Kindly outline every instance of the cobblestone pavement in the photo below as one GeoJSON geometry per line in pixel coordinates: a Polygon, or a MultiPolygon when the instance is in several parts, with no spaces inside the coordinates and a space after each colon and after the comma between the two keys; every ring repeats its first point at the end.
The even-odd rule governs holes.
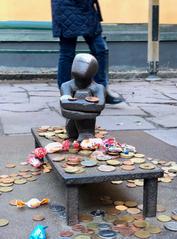
{"type": "MultiPolygon", "coordinates": [[[[97,124],[111,130],[143,130],[164,141],[172,145],[177,146],[177,79],[170,79],[156,82],[136,81],[127,82],[122,81],[118,83],[111,84],[110,87],[113,91],[120,93],[126,99],[126,103],[122,103],[117,105],[107,105],[101,116],[97,120],[97,124]]],[[[23,83],[19,84],[1,83],[0,86],[0,135],[29,134],[31,127],[35,127],[43,125],[64,125],[65,121],[60,112],[59,103],[59,92],[55,83],[23,83]]]]}

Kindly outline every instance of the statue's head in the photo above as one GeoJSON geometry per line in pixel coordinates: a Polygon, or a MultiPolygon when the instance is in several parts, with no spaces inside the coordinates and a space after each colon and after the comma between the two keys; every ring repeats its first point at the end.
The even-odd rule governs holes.
{"type": "Polygon", "coordinates": [[[74,59],[72,66],[72,76],[74,77],[76,85],[80,88],[86,88],[91,83],[93,78],[96,74],[98,70],[98,63],[95,57],[90,54],[87,54],[83,53],[81,54],[77,54],[74,59]]]}

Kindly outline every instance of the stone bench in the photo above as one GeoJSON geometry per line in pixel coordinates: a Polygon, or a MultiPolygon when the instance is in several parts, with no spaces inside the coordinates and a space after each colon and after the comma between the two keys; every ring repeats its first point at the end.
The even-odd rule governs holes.
{"type": "MultiPolygon", "coordinates": [[[[96,167],[88,168],[85,173],[79,174],[70,174],[66,173],[61,166],[62,163],[54,162],[52,159],[58,154],[48,154],[46,157],[57,174],[60,179],[64,181],[66,188],[66,203],[67,221],[68,225],[73,225],[79,223],[79,186],[85,184],[106,182],[118,180],[125,180],[144,179],[143,207],[143,215],[146,217],[152,217],[156,216],[157,199],[158,185],[158,178],[163,176],[163,170],[157,167],[152,170],[143,170],[136,166],[135,170],[131,171],[125,171],[121,169],[121,171],[118,167],[115,171],[111,172],[102,172],[98,171],[96,167]]],[[[37,129],[32,129],[32,134],[34,138],[36,147],[45,147],[50,141],[43,137],[40,137],[37,132],[37,129]]]]}

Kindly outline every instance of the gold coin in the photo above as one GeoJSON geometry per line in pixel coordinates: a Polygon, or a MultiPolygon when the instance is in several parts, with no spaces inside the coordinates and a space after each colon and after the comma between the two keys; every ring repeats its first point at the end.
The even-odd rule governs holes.
{"type": "Polygon", "coordinates": [[[99,102],[99,98],[97,97],[86,97],[85,100],[92,103],[98,103],[99,102]]]}
{"type": "Polygon", "coordinates": [[[123,160],[123,165],[134,165],[134,163],[130,160],[125,160],[124,162],[123,160]]]}
{"type": "Polygon", "coordinates": [[[41,175],[41,172],[32,172],[31,174],[35,176],[41,175]]]}
{"type": "Polygon", "coordinates": [[[147,226],[147,222],[144,220],[135,220],[133,223],[135,227],[140,228],[145,228],[147,226]]]}
{"type": "Polygon", "coordinates": [[[121,162],[117,160],[111,159],[113,160],[108,160],[106,161],[108,165],[116,166],[121,164],[121,162]]]}
{"type": "Polygon", "coordinates": [[[135,219],[130,215],[125,215],[123,216],[119,219],[126,221],[128,223],[132,223],[135,219]]]}
{"type": "Polygon", "coordinates": [[[136,179],[134,182],[136,186],[142,187],[144,185],[144,181],[139,179],[136,179]]]}
{"type": "Polygon", "coordinates": [[[6,163],[6,168],[15,168],[16,166],[16,165],[12,163],[8,163],[7,165],[6,163]]]}
{"type": "Polygon", "coordinates": [[[129,208],[128,207],[127,212],[133,215],[136,214],[140,213],[140,209],[136,208],[129,208]]]}
{"type": "Polygon", "coordinates": [[[14,179],[12,178],[4,178],[3,180],[2,178],[2,183],[7,184],[15,182],[14,181],[14,179]]]}
{"type": "Polygon", "coordinates": [[[3,193],[10,192],[14,189],[11,187],[0,187],[0,192],[5,192],[3,193]]]}
{"type": "Polygon", "coordinates": [[[160,178],[160,181],[164,183],[168,183],[172,182],[172,179],[170,177],[166,177],[164,178],[160,178]]]}
{"type": "Polygon", "coordinates": [[[147,170],[151,170],[155,168],[155,166],[153,164],[149,163],[143,163],[145,164],[141,164],[139,167],[142,169],[147,170]]]}
{"type": "Polygon", "coordinates": [[[39,178],[37,177],[32,176],[32,177],[27,179],[28,182],[32,182],[37,180],[39,178]]]}
{"type": "Polygon", "coordinates": [[[135,166],[131,165],[124,165],[120,166],[121,169],[127,171],[131,171],[135,169],[135,166]]]}
{"type": "Polygon", "coordinates": [[[146,155],[142,154],[137,153],[133,155],[137,158],[144,158],[145,156],[146,155]]]}
{"type": "Polygon", "coordinates": [[[79,167],[79,170],[75,173],[78,174],[83,173],[87,170],[85,168],[81,167],[79,167]]]}
{"type": "Polygon", "coordinates": [[[18,185],[25,184],[27,183],[27,180],[25,179],[17,179],[13,182],[18,185]]]}
{"type": "Polygon", "coordinates": [[[115,206],[124,205],[125,202],[123,201],[114,201],[114,204],[115,206]]]}
{"type": "Polygon", "coordinates": [[[117,219],[117,216],[115,215],[105,215],[103,219],[103,220],[107,222],[112,223],[117,219]]]}
{"type": "Polygon", "coordinates": [[[171,220],[170,216],[164,215],[160,215],[156,217],[158,218],[157,219],[161,222],[167,222],[171,221],[171,220]]]}
{"type": "Polygon", "coordinates": [[[149,230],[149,233],[153,234],[157,234],[161,233],[161,228],[156,226],[150,225],[147,229],[148,232],[149,230]]]}
{"type": "Polygon", "coordinates": [[[133,157],[134,155],[134,153],[130,152],[128,154],[122,153],[120,153],[120,157],[122,158],[129,159],[133,157]]]}
{"type": "Polygon", "coordinates": [[[1,227],[5,226],[9,224],[9,221],[6,219],[0,218],[0,227],[1,227]]]}
{"type": "Polygon", "coordinates": [[[64,133],[62,134],[57,134],[58,137],[62,139],[68,139],[68,135],[64,133]]]}
{"type": "Polygon", "coordinates": [[[9,187],[13,185],[13,183],[6,184],[2,183],[0,183],[0,187],[9,187]]]}
{"type": "Polygon", "coordinates": [[[53,158],[52,161],[56,162],[60,162],[64,160],[65,160],[65,156],[64,155],[62,156],[58,156],[53,158]]]}
{"type": "Polygon", "coordinates": [[[79,221],[82,222],[88,222],[93,221],[93,217],[91,215],[85,214],[80,214],[79,217],[79,221]]]}
{"type": "Polygon", "coordinates": [[[37,215],[34,215],[32,219],[34,220],[32,221],[41,221],[45,220],[45,219],[44,215],[40,214],[35,214],[37,215]]]}
{"type": "Polygon", "coordinates": [[[130,188],[135,188],[136,186],[136,184],[134,183],[127,183],[126,186],[130,188]]]}
{"type": "Polygon", "coordinates": [[[13,201],[12,199],[9,203],[9,205],[14,206],[18,205],[16,204],[17,200],[15,198],[13,201]]]}
{"type": "Polygon", "coordinates": [[[135,232],[135,234],[134,235],[139,238],[143,239],[148,238],[150,237],[150,233],[149,232],[144,230],[142,230],[135,232]]]}
{"type": "Polygon", "coordinates": [[[90,150],[80,150],[78,154],[84,156],[88,156],[93,152],[90,150]]]}
{"type": "Polygon", "coordinates": [[[123,183],[124,182],[120,180],[118,181],[113,181],[110,183],[115,184],[119,185],[123,183]]]}
{"type": "Polygon", "coordinates": [[[28,174],[27,174],[22,177],[28,179],[32,177],[32,175],[28,174]]]}
{"type": "Polygon", "coordinates": [[[132,160],[131,161],[136,164],[140,164],[145,162],[145,159],[144,158],[140,158],[134,157],[130,159],[132,160]]]}
{"type": "Polygon", "coordinates": [[[127,210],[127,207],[123,205],[119,205],[115,207],[116,209],[120,211],[124,211],[127,210]]]}
{"type": "MultiPolygon", "coordinates": [[[[22,173],[25,173],[30,171],[30,169],[27,168],[23,168],[18,171],[22,173]]],[[[32,171],[32,170],[31,170],[32,171]]]]}
{"type": "Polygon", "coordinates": [[[126,201],[125,204],[125,206],[132,208],[136,207],[138,204],[136,201],[126,201]]]}
{"type": "Polygon", "coordinates": [[[72,173],[70,174],[75,173],[81,169],[78,167],[66,166],[68,167],[64,168],[64,171],[67,173],[72,173]]]}
{"type": "Polygon", "coordinates": [[[98,170],[102,172],[110,172],[115,170],[116,168],[117,167],[106,165],[99,165],[101,166],[97,167],[98,170]]]}
{"type": "Polygon", "coordinates": [[[171,218],[175,221],[177,221],[177,215],[171,215],[171,218]]]}

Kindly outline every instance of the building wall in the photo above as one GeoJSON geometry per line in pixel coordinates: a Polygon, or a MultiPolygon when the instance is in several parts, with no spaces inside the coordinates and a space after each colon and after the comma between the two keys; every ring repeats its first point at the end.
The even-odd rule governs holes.
{"type": "MultiPolygon", "coordinates": [[[[16,21],[14,20],[23,21],[50,21],[51,19],[50,0],[0,0],[0,21],[16,21]]],[[[105,23],[146,23],[148,19],[148,0],[99,0],[102,10],[105,23]]],[[[177,17],[176,0],[160,0],[160,23],[165,24],[177,24],[177,17]]]]}

